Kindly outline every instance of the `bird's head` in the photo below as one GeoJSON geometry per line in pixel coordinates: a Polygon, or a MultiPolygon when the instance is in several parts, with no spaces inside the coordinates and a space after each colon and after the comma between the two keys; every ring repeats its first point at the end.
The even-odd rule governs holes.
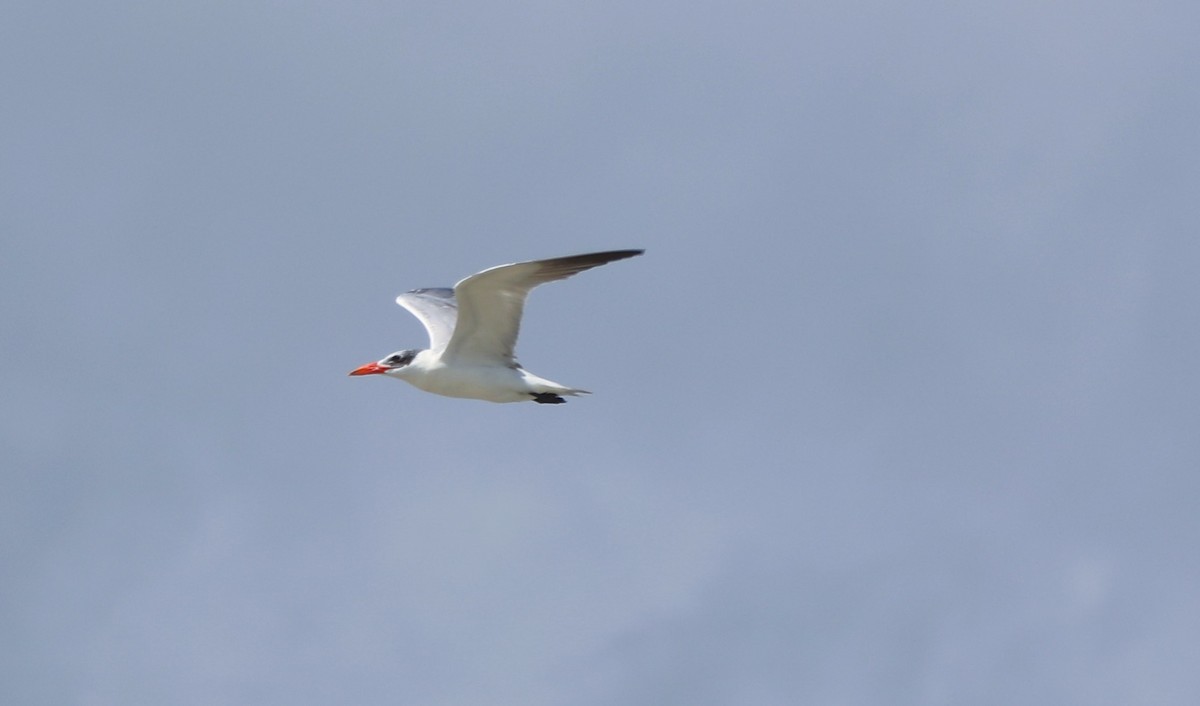
{"type": "Polygon", "coordinates": [[[402,377],[406,367],[412,362],[418,351],[414,350],[400,350],[378,361],[367,363],[350,372],[349,376],[356,376],[378,374],[389,375],[395,377],[402,377]]]}

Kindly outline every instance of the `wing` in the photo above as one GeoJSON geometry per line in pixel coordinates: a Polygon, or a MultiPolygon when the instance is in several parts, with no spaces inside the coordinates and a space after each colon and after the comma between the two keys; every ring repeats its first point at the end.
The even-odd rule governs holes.
{"type": "Polygon", "coordinates": [[[396,297],[396,302],[414,315],[426,329],[430,338],[430,348],[434,350],[444,349],[450,341],[455,328],[457,316],[457,307],[454,290],[447,288],[426,288],[406,292],[396,297]]]}
{"type": "Polygon", "coordinates": [[[458,319],[444,357],[465,361],[492,363],[512,363],[524,305],[528,293],[535,287],[544,283],[567,278],[582,271],[614,261],[641,255],[643,250],[619,250],[497,266],[463,279],[455,285],[454,291],[458,304],[458,319]]]}

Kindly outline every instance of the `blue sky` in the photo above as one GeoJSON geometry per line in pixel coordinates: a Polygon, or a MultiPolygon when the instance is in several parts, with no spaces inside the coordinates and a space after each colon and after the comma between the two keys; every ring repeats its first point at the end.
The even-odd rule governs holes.
{"type": "Polygon", "coordinates": [[[24,704],[1194,704],[1200,696],[1200,541],[1199,270],[1200,60],[1193,3],[516,3],[183,3],[99,7],[80,3],[20,3],[0,26],[0,354],[0,586],[0,701],[24,704]],[[530,370],[596,394],[561,405],[500,405],[435,397],[389,380],[346,378],[353,366],[424,342],[422,328],[391,299],[505,262],[632,246],[648,253],[534,292],[518,350],[530,370]]]}

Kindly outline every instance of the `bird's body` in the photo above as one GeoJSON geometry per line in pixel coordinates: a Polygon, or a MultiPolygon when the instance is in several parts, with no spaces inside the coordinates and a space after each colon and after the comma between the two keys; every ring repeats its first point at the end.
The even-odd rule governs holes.
{"type": "Polygon", "coordinates": [[[586,390],[570,388],[529,373],[518,365],[450,364],[443,360],[433,350],[421,350],[407,367],[411,369],[401,378],[418,388],[431,393],[452,397],[480,399],[495,402],[509,402],[528,401],[542,395],[542,399],[548,401],[554,396],[586,394],[586,390]]]}
{"type": "Polygon", "coordinates": [[[501,402],[532,401],[551,404],[564,402],[563,396],[586,394],[586,390],[568,387],[529,373],[516,362],[514,351],[525,300],[529,292],[539,284],[566,278],[580,272],[612,261],[641,255],[642,250],[621,250],[510,264],[494,267],[461,280],[453,289],[433,288],[412,290],[397,297],[397,303],[415,315],[428,331],[431,340],[429,349],[399,351],[383,359],[357,368],[350,375],[382,374],[404,380],[424,391],[446,396],[501,402]]]}

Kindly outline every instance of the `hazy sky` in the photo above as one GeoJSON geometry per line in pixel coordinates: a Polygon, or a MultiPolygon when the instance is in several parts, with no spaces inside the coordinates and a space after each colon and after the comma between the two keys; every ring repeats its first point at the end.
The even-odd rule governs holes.
{"type": "Polygon", "coordinates": [[[558,706],[1200,704],[1200,15],[1196,2],[931,3],[760,2],[238,3],[16,3],[0,23],[0,703],[95,706],[381,704],[558,706]],[[536,374],[596,392],[565,405],[502,405],[436,397],[388,379],[346,377],[351,368],[425,339],[394,295],[514,261],[636,246],[648,253],[535,291],[517,351],[536,374]]]}

